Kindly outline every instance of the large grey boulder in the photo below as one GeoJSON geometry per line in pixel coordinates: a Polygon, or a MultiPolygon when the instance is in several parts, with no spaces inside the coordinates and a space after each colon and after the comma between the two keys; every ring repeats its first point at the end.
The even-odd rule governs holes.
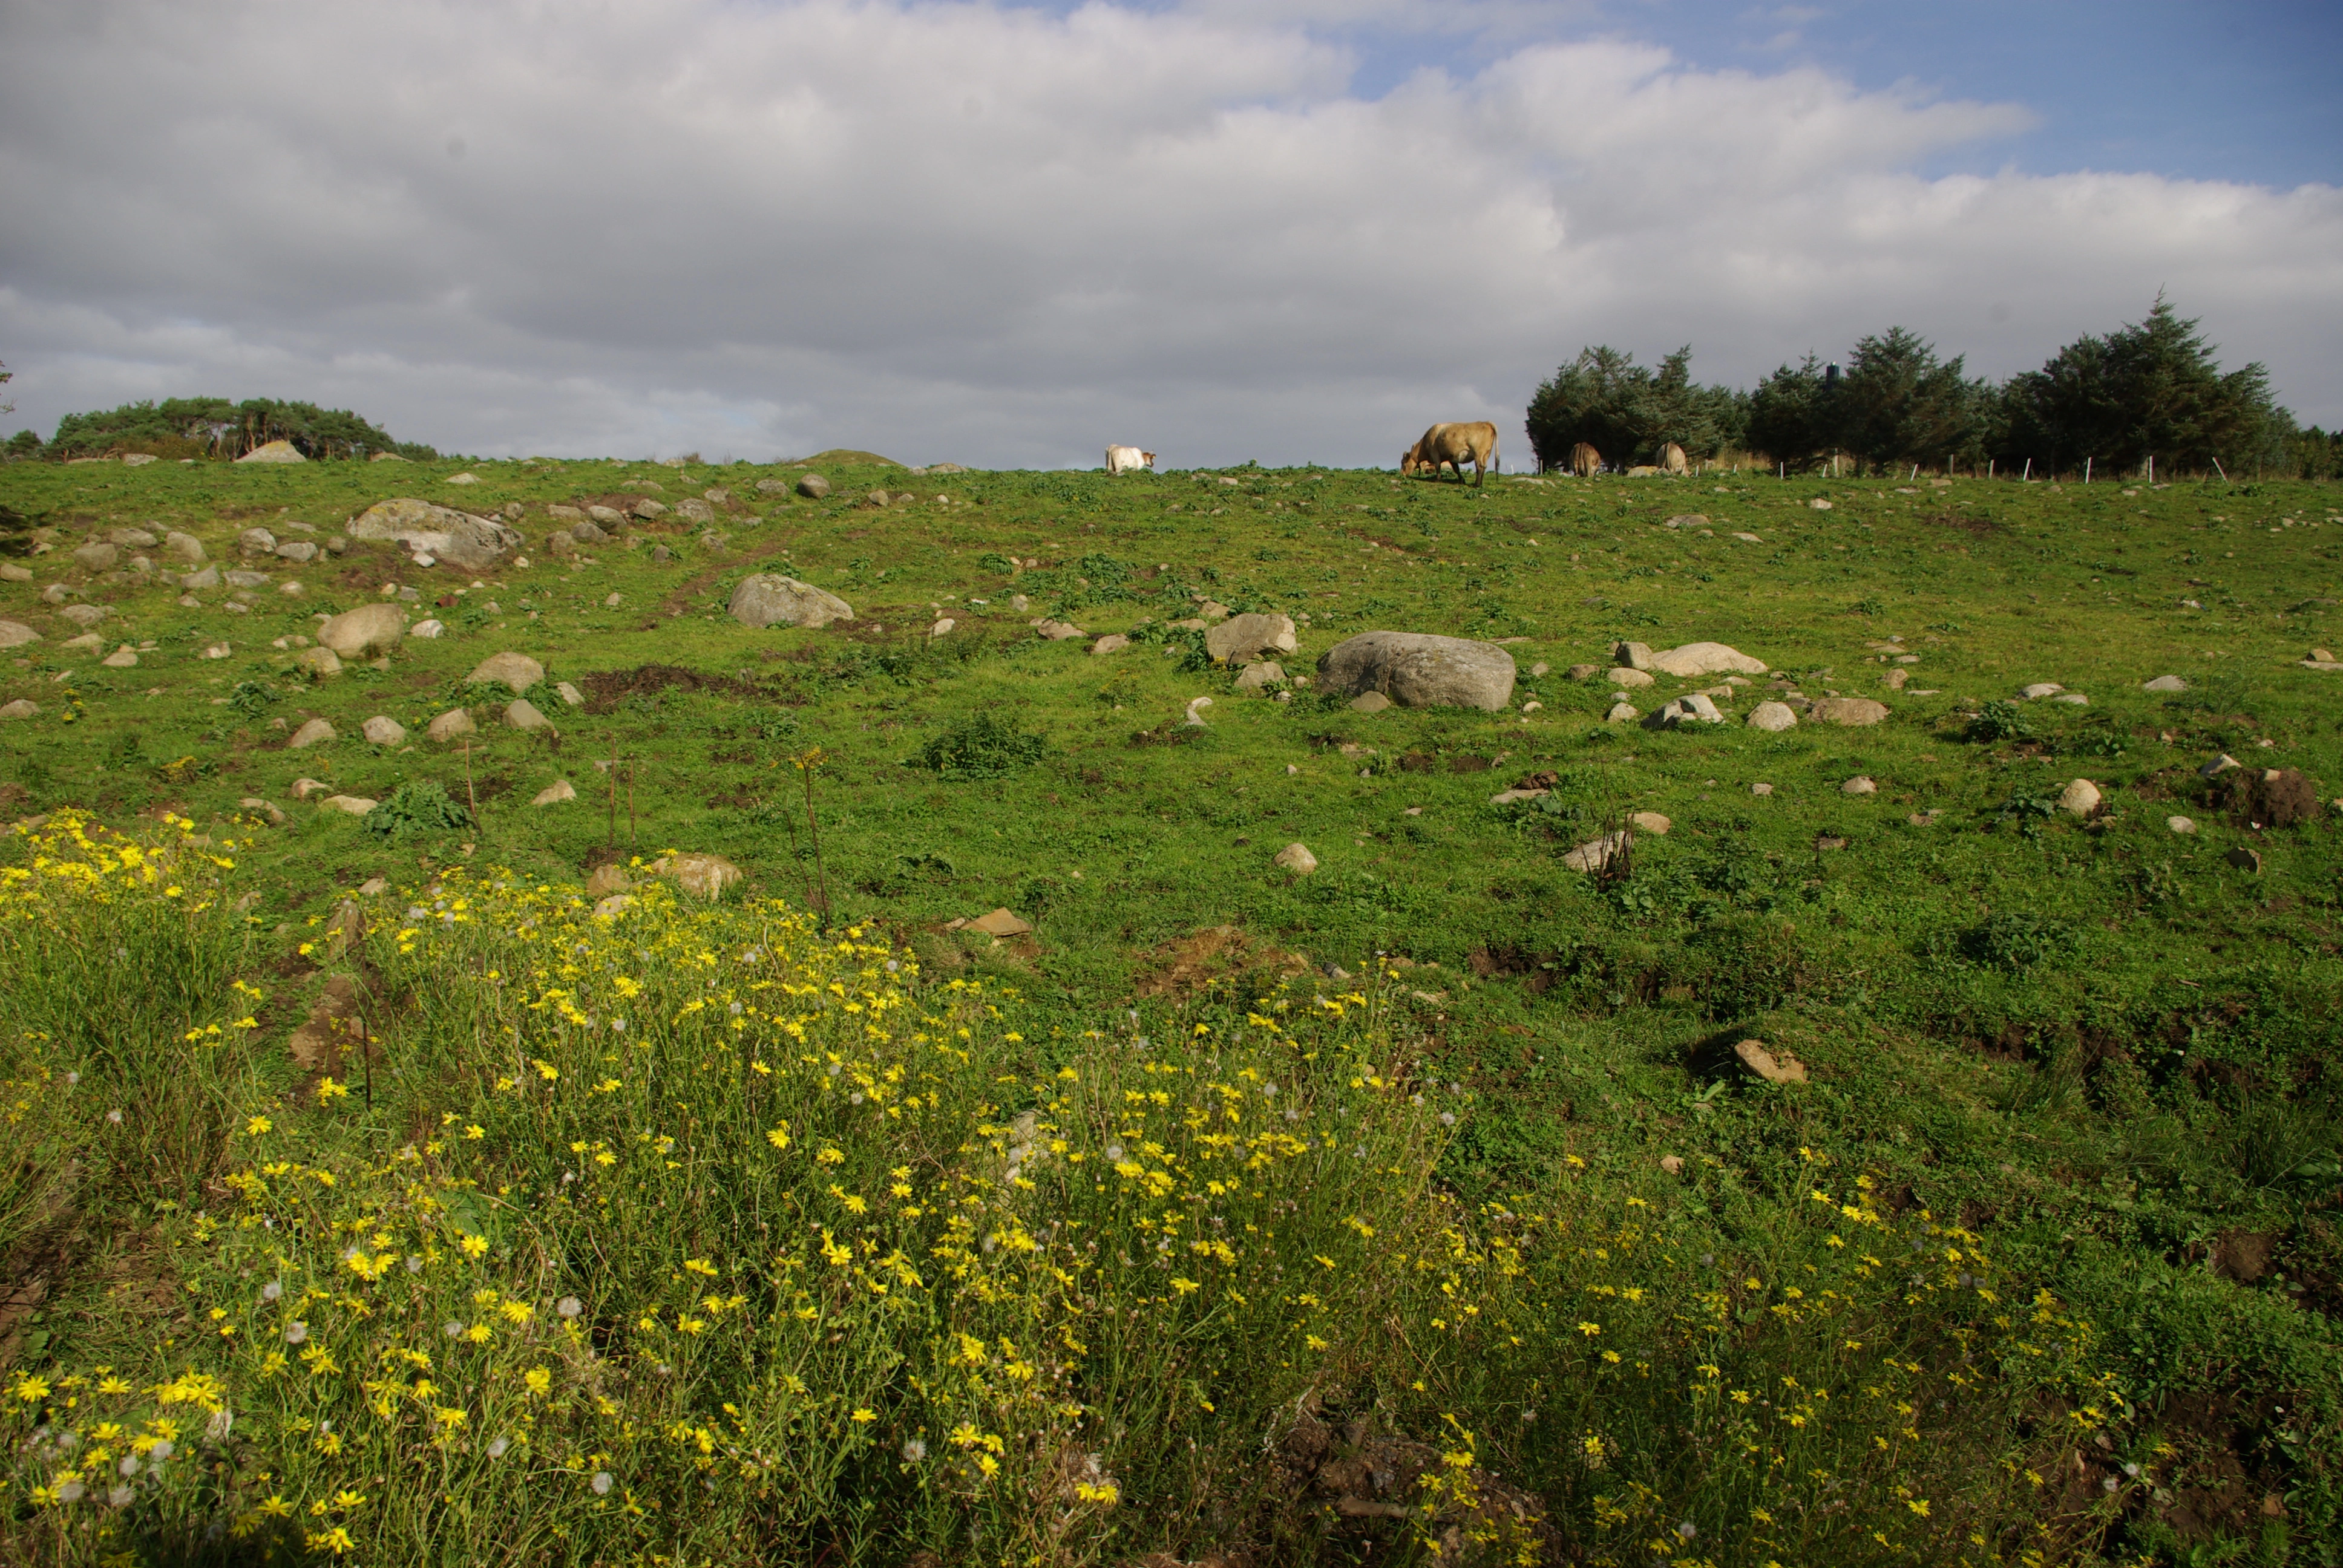
{"type": "Polygon", "coordinates": [[[397,498],[377,504],[351,522],[347,532],[353,538],[395,541],[415,554],[426,554],[463,570],[488,570],[508,552],[521,548],[521,536],[501,519],[479,517],[414,498],[397,498]]]}
{"type": "Polygon", "coordinates": [[[1494,711],[1509,703],[1516,674],[1515,661],[1504,649],[1483,641],[1424,634],[1372,630],[1343,640],[1320,659],[1318,668],[1323,689],[1346,696],[1377,692],[1405,707],[1467,707],[1494,711]]]}
{"type": "Polygon", "coordinates": [[[402,611],[397,604],[380,601],[364,605],[329,618],[317,628],[317,641],[344,658],[357,659],[387,653],[400,643],[406,631],[402,611]]]}
{"type": "Polygon", "coordinates": [[[1206,650],[1216,662],[1242,662],[1273,654],[1293,652],[1299,647],[1293,620],[1282,614],[1244,613],[1211,627],[1205,634],[1206,650]]]}
{"type": "Polygon", "coordinates": [[[803,581],[778,574],[756,574],[743,579],[736,588],[728,605],[729,613],[739,623],[757,629],[779,625],[816,628],[835,621],[854,619],[854,611],[844,599],[803,581]]]}
{"type": "Polygon", "coordinates": [[[830,492],[830,483],[822,476],[817,473],[808,473],[798,481],[797,487],[798,493],[809,498],[818,500],[827,498],[830,492]]]}
{"type": "Polygon", "coordinates": [[[1701,641],[1649,655],[1649,668],[1682,678],[1721,673],[1755,674],[1767,672],[1767,665],[1725,644],[1701,641]]]}

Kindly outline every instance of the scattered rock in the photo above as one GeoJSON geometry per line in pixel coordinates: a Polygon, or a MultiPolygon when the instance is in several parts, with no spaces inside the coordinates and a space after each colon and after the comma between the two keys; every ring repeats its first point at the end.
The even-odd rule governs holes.
{"type": "Polygon", "coordinates": [[[297,563],[306,563],[315,559],[319,552],[317,545],[305,539],[280,543],[274,553],[279,558],[297,563]]]}
{"type": "Polygon", "coordinates": [[[1371,714],[1383,711],[1394,706],[1390,698],[1380,692],[1371,691],[1363,694],[1353,699],[1348,706],[1353,711],[1371,714]]]}
{"type": "Polygon", "coordinates": [[[1551,793],[1548,789],[1541,788],[1524,788],[1515,787],[1500,792],[1491,797],[1487,804],[1495,807],[1502,807],[1544,797],[1551,793]]]}
{"type": "Polygon", "coordinates": [[[36,705],[28,699],[16,699],[0,707],[0,719],[29,719],[35,716],[39,710],[36,705]]]}
{"type": "Polygon", "coordinates": [[[1121,651],[1130,646],[1130,638],[1122,634],[1109,634],[1099,638],[1092,645],[1090,651],[1093,656],[1106,656],[1121,651]]]}
{"type": "Polygon", "coordinates": [[[239,805],[243,809],[259,812],[266,817],[273,825],[282,826],[287,819],[281,809],[264,798],[255,797],[245,797],[240,799],[239,805]]]}
{"type": "Polygon", "coordinates": [[[1340,694],[1382,694],[1405,707],[1465,707],[1494,711],[1508,707],[1517,669],[1511,655],[1489,643],[1463,638],[1388,631],[1371,631],[1346,638],[1319,660],[1318,670],[1326,689],[1340,694]]]}
{"type": "Polygon", "coordinates": [[[1774,791],[1774,786],[1768,782],[1755,782],[1750,786],[1751,795],[1760,797],[1770,796],[1774,791]]]}
{"type": "Polygon", "coordinates": [[[29,582],[34,580],[34,575],[30,569],[14,562],[0,561],[0,580],[17,582],[29,582]]]}
{"type": "Polygon", "coordinates": [[[65,605],[59,612],[63,618],[85,628],[92,628],[107,618],[109,611],[105,606],[84,603],[65,605]]]}
{"type": "Polygon", "coordinates": [[[740,869],[721,856],[707,854],[677,854],[655,859],[648,869],[649,874],[674,879],[682,890],[695,897],[712,900],[719,898],[724,890],[742,879],[740,869]]]}
{"type": "Polygon", "coordinates": [[[1567,678],[1575,681],[1584,681],[1602,672],[1603,667],[1592,664],[1574,664],[1567,672],[1567,678]]]}
{"type": "Polygon", "coordinates": [[[586,701],[585,694],[576,686],[567,680],[556,684],[554,689],[564,704],[569,707],[582,707],[586,701]]]}
{"type": "Polygon", "coordinates": [[[1031,926],[1005,908],[1000,908],[970,921],[962,929],[998,938],[1007,938],[1031,934],[1031,926]]]}
{"type": "Polygon", "coordinates": [[[1885,677],[1885,684],[1892,690],[1901,691],[1909,680],[1909,671],[1900,668],[1889,670],[1885,677]]]}
{"type": "Polygon", "coordinates": [[[1809,1077],[1802,1063],[1788,1052],[1771,1050],[1760,1040],[1745,1040],[1733,1046],[1733,1055],[1745,1070],[1763,1081],[1775,1083],[1806,1082],[1809,1077]]]}
{"type": "Polygon", "coordinates": [[[444,623],[434,618],[418,622],[407,629],[407,635],[421,639],[436,639],[442,636],[446,629],[444,623]]]}
{"type": "Polygon", "coordinates": [[[1841,785],[1841,792],[1852,796],[1867,796],[1876,792],[1877,787],[1875,781],[1867,776],[1855,776],[1841,785]]]}
{"type": "Polygon", "coordinates": [[[514,650],[504,650],[490,656],[475,667],[466,679],[471,684],[503,684],[518,694],[543,682],[546,674],[543,665],[533,658],[514,650]]]}
{"type": "Polygon", "coordinates": [[[2168,829],[2175,834],[2183,835],[2193,835],[2197,831],[2197,825],[2193,819],[2185,816],[2175,815],[2167,817],[2167,823],[2168,829]]]}
{"type": "Polygon", "coordinates": [[[1679,1175],[1684,1171],[1684,1162],[1681,1157],[1671,1154],[1662,1157],[1658,1163],[1665,1174],[1679,1175]]]}
{"type": "Polygon", "coordinates": [[[379,746],[397,746],[407,739],[405,728],[387,716],[377,715],[367,719],[362,726],[363,738],[369,743],[379,746]]]}
{"type": "Polygon", "coordinates": [[[2088,697],[2079,693],[2061,693],[2050,699],[2053,702],[2080,707],[2088,705],[2088,697]]]}
{"type": "Polygon", "coordinates": [[[1630,641],[1623,641],[1614,645],[1613,654],[1614,663],[1639,671],[1648,671],[1651,668],[1652,649],[1644,643],[1630,641]]]}
{"type": "Polygon", "coordinates": [[[522,548],[522,537],[500,518],[478,517],[409,497],[377,503],[351,522],[347,532],[353,538],[395,541],[417,556],[427,556],[468,571],[483,571],[494,566],[507,553],[522,548]]]}
{"type": "Polygon", "coordinates": [[[197,571],[183,574],[179,580],[179,586],[184,589],[190,590],[216,588],[222,581],[219,572],[216,567],[206,566],[197,571]]]}
{"type": "Polygon", "coordinates": [[[1586,873],[1597,872],[1607,867],[1614,858],[1624,855],[1633,844],[1633,833],[1623,829],[1599,838],[1576,847],[1563,857],[1563,863],[1567,869],[1586,873]]]}
{"type": "Polygon", "coordinates": [[[1721,673],[1755,674],[1767,672],[1768,666],[1724,644],[1714,642],[1694,642],[1649,656],[1648,664],[1637,668],[1650,668],[1682,678],[1721,673]]]}
{"type": "Polygon", "coordinates": [[[1631,704],[1624,701],[1617,701],[1605,713],[1605,722],[1632,722],[1640,718],[1640,710],[1631,704]]]}
{"type": "Polygon", "coordinates": [[[819,628],[837,621],[855,619],[855,613],[846,600],[816,587],[779,574],[756,574],[743,579],[733,591],[728,606],[729,614],[739,623],[756,629],[778,626],[819,628]]]}
{"type": "Polygon", "coordinates": [[[1319,863],[1315,857],[1302,843],[1296,841],[1286,846],[1272,858],[1272,864],[1297,876],[1307,876],[1315,871],[1319,863]]]}
{"type": "Polygon", "coordinates": [[[397,603],[377,601],[336,615],[318,625],[317,641],[344,658],[366,658],[387,653],[397,646],[406,633],[403,614],[397,603]]]}
{"type": "Polygon", "coordinates": [[[297,800],[308,800],[312,796],[329,793],[330,787],[317,779],[307,778],[296,779],[289,790],[297,800]]]}
{"type": "Polygon", "coordinates": [[[65,640],[61,646],[69,649],[95,651],[104,646],[106,640],[95,632],[89,632],[65,640]]]}
{"type": "Polygon", "coordinates": [[[1701,693],[1693,693],[1671,699],[1644,720],[1644,727],[1653,729],[1671,729],[1687,723],[1722,724],[1725,717],[1708,696],[1701,693]]]}
{"type": "Polygon", "coordinates": [[[1204,721],[1201,716],[1202,710],[1213,705],[1213,699],[1208,696],[1201,696],[1192,699],[1187,705],[1183,727],[1195,728],[1205,728],[1204,721]]]}
{"type": "Polygon", "coordinates": [[[1294,623],[1285,615],[1253,612],[1236,616],[1212,627],[1205,634],[1206,650],[1212,658],[1220,662],[1241,662],[1277,653],[1292,653],[1299,648],[1294,623]]]}
{"type": "Polygon", "coordinates": [[[2185,679],[2176,675],[2164,675],[2143,683],[2143,690],[2153,692],[2178,692],[2187,689],[2187,684],[2185,679]]]}
{"type": "Polygon", "coordinates": [[[540,791],[530,801],[531,807],[541,807],[573,800],[577,798],[575,788],[567,779],[558,781],[540,791]]]}
{"type": "Polygon", "coordinates": [[[332,725],[323,718],[307,720],[295,731],[287,743],[287,749],[302,749],[337,739],[337,732],[332,725]]]}
{"type": "Polygon", "coordinates": [[[2063,685],[2048,682],[2036,682],[2023,688],[2018,695],[2023,699],[2033,700],[2044,699],[2064,691],[2063,685]]]}
{"type": "Polygon", "coordinates": [[[1543,678],[1550,672],[1551,665],[1544,661],[1538,661],[1532,666],[1530,674],[1533,678],[1543,678]]]}
{"type": "Polygon", "coordinates": [[[2201,767],[2197,770],[2200,778],[2209,779],[2227,771],[2238,768],[2242,765],[2233,757],[2224,753],[2201,767]]]}
{"type": "Polygon", "coordinates": [[[293,662],[296,668],[308,670],[320,678],[338,675],[342,668],[342,661],[329,647],[311,647],[300,650],[295,657],[293,662]]]}
{"type": "Polygon", "coordinates": [[[1811,720],[1851,727],[1863,727],[1877,724],[1889,717],[1890,711],[1885,705],[1871,699],[1856,698],[1827,698],[1815,702],[1806,714],[1811,720]]]}
{"type": "Polygon", "coordinates": [[[505,723],[509,727],[525,732],[552,729],[550,721],[531,703],[525,699],[516,699],[506,707],[503,717],[505,723]]]}
{"type": "Polygon", "coordinates": [[[1079,638],[1087,635],[1083,628],[1076,625],[1045,618],[1034,622],[1034,628],[1041,637],[1052,641],[1061,641],[1079,638]]]}
{"type": "Polygon", "coordinates": [[[628,510],[632,516],[646,521],[655,520],[668,514],[669,508],[664,503],[646,498],[634,503],[628,510]]]}
{"type": "Polygon", "coordinates": [[[1811,509],[1821,511],[1829,511],[1833,509],[1833,503],[1826,499],[1817,498],[1810,500],[1808,504],[1811,509]]]}
{"type": "MultiPolygon", "coordinates": [[[[930,638],[940,638],[949,634],[955,628],[957,623],[954,618],[946,617],[940,618],[930,628],[930,638]]],[[[1092,651],[1097,652],[1095,647],[1092,651]]]]}
{"type": "Polygon", "coordinates": [[[1654,683],[1654,677],[1644,671],[1631,667],[1623,666],[1607,671],[1611,685],[1617,689],[1633,689],[1650,687],[1654,683]]]}
{"type": "Polygon", "coordinates": [[[1672,826],[1671,819],[1662,814],[1652,812],[1637,812],[1630,816],[1629,824],[1636,832],[1665,837],[1672,826]]]}
{"type": "Polygon", "coordinates": [[[29,626],[10,620],[0,620],[0,648],[13,648],[43,640],[41,634],[29,626]]]}
{"type": "Polygon", "coordinates": [[[72,559],[85,569],[94,573],[112,568],[118,558],[119,551],[113,543],[103,541],[93,541],[75,548],[72,553],[72,559]]]}
{"type": "Polygon", "coordinates": [[[320,804],[322,809],[337,810],[352,816],[364,816],[372,810],[377,802],[369,799],[342,794],[335,794],[326,798],[320,804]]]}
{"type": "Polygon", "coordinates": [[[2057,800],[2058,809],[2079,817],[2087,817],[2100,806],[2102,799],[2101,792],[2091,780],[2077,778],[2066,786],[2057,800]]]}
{"type": "Polygon", "coordinates": [[[1795,709],[1779,701],[1766,700],[1756,705],[1751,711],[1746,721],[1748,727],[1769,732],[1781,732],[1794,728],[1799,722],[1795,709]]]}
{"type": "Polygon", "coordinates": [[[596,867],[586,883],[587,897],[598,900],[626,890],[632,883],[625,868],[614,862],[596,867]]]}
{"type": "Polygon", "coordinates": [[[447,711],[434,719],[427,729],[427,738],[436,742],[443,742],[458,736],[474,733],[477,728],[468,710],[460,707],[447,711]]]}
{"type": "Polygon", "coordinates": [[[821,475],[809,472],[799,478],[796,486],[797,493],[809,498],[818,500],[825,498],[830,494],[831,487],[829,481],[821,475]]]}

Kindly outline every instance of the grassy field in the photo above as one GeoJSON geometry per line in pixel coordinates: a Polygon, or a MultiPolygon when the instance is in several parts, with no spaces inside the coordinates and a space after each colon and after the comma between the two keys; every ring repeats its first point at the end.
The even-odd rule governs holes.
{"type": "MultiPolygon", "coordinates": [[[[2338,640],[2343,513],[2328,486],[1791,479],[1402,481],[1378,471],[927,474],[825,454],[829,500],[793,497],[798,467],[586,462],[0,467],[0,502],[24,516],[0,616],[39,631],[0,671],[0,812],[17,822],[0,885],[0,1054],[21,1155],[0,1181],[0,1355],[15,1473],[0,1533],[22,1562],[1576,1562],[1621,1563],[2343,1562],[2343,1121],[2335,1061],[2343,673],[2303,662],[2338,640]],[[1355,710],[1302,683],[1244,693],[1178,622],[1214,607],[1302,621],[1289,673],[1370,628],[1503,639],[1522,672],[1507,710],[1355,710]],[[360,540],[302,564],[238,556],[241,528],[326,545],[357,511],[397,495],[513,516],[528,561],[470,578],[360,540]],[[1721,640],[1765,662],[1712,728],[1611,723],[1610,648],[1721,640]],[[297,661],[317,617],[407,589],[447,633],[320,678],[297,661]],[[73,550],[141,527],[269,578],[230,598],[73,550]],[[734,582],[781,570],[850,599],[852,623],[751,632],[723,613],[734,582]],[[703,498],[713,521],[664,518],[555,559],[546,507],[703,498]],[[514,730],[474,667],[508,648],[542,661],[548,730],[514,730]],[[1754,729],[1747,710],[1787,691],[1884,700],[1885,723],[1754,729]],[[745,877],[712,906],[649,874],[669,852],[725,856],[745,877]],[[1670,819],[1600,878],[1563,857],[1638,812],[1670,819]],[[1750,1038],[1805,1065],[1805,1083],[1756,1081],[1730,1052],[1750,1038]],[[295,796],[297,779],[382,804],[363,819],[295,796]],[[959,924],[1001,907],[1031,928],[999,940],[959,924]],[[73,648],[72,603],[105,606],[96,647],[73,648]],[[476,732],[435,744],[426,726],[462,706],[476,732]]],[[[1721,684],[1658,677],[1634,706],[1721,684]]]]}

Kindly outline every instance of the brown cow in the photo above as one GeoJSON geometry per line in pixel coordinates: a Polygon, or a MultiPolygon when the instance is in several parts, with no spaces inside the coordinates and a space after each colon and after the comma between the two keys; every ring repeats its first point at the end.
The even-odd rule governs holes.
{"type": "Polygon", "coordinates": [[[1570,454],[1569,470],[1579,477],[1591,477],[1602,467],[1602,459],[1598,450],[1587,442],[1582,441],[1574,444],[1570,454]]]}
{"type": "Polygon", "coordinates": [[[1469,461],[1475,467],[1475,486],[1483,483],[1486,470],[1497,458],[1497,430],[1493,423],[1482,422],[1434,424],[1403,456],[1400,468],[1403,475],[1427,469],[1436,477],[1443,466],[1453,466],[1461,481],[1463,466],[1469,461]]]}
{"type": "Polygon", "coordinates": [[[1684,474],[1688,472],[1688,460],[1684,449],[1677,443],[1668,442],[1664,445],[1661,450],[1657,466],[1664,472],[1672,474],[1684,474]]]}

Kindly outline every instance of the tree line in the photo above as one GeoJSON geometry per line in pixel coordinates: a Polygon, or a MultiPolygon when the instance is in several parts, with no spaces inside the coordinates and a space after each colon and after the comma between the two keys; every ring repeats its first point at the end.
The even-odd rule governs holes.
{"type": "Polygon", "coordinates": [[[399,442],[353,411],[324,409],[307,402],[258,398],[235,402],[214,397],[135,402],[109,410],[65,415],[47,442],[27,428],[5,443],[9,459],[75,457],[144,453],[165,457],[235,458],[271,441],[287,440],[309,458],[364,458],[380,451],[425,461],[438,455],[429,446],[399,442]]]}
{"type": "Polygon", "coordinates": [[[1564,467],[1576,443],[1588,442],[1614,467],[1654,462],[1671,442],[1697,460],[1733,451],[1803,472],[1844,464],[1861,475],[1920,466],[2070,474],[2092,467],[2119,474],[2157,470],[2327,478],[2343,471],[2343,433],[2298,428],[2291,413],[2275,402],[2261,363],[2224,373],[2202,334],[2159,294],[2145,320],[2069,343],[2042,366],[1996,385],[1966,375],[1963,355],[1943,359],[1932,344],[1900,326],[1857,340],[1842,367],[1810,353],[1797,365],[1784,364],[1750,391],[1693,381],[1688,346],[1650,368],[1609,346],[1589,347],[1539,387],[1527,409],[1528,432],[1541,469],[1564,467]]]}

